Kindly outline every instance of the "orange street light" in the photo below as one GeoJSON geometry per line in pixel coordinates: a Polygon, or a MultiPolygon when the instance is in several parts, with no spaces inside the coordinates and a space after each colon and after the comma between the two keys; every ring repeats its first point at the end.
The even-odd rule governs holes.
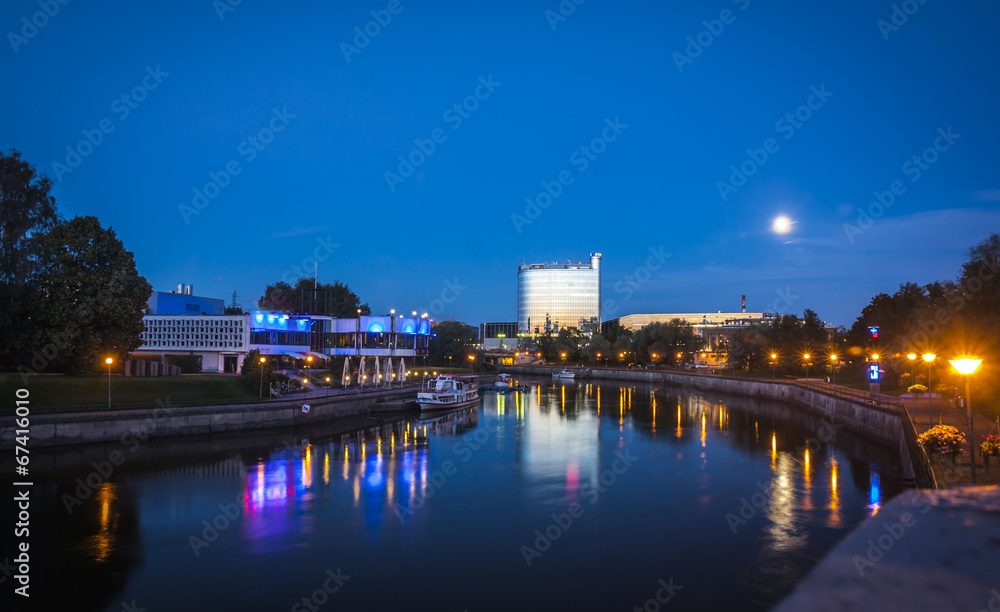
{"type": "Polygon", "coordinates": [[[105,361],[108,366],[108,408],[111,409],[111,364],[113,363],[113,359],[109,356],[105,361]]]}
{"type": "Polygon", "coordinates": [[[965,377],[965,404],[967,412],[968,435],[970,450],[971,484],[976,485],[976,478],[975,465],[976,463],[973,439],[974,434],[971,408],[970,381],[971,375],[978,369],[982,362],[982,360],[967,357],[949,361],[953,368],[965,377]]]}
{"type": "Polygon", "coordinates": [[[931,363],[936,359],[936,355],[931,353],[927,353],[922,355],[923,360],[927,363],[927,370],[928,404],[929,424],[932,424],[932,400],[930,391],[931,389],[931,363]]]}

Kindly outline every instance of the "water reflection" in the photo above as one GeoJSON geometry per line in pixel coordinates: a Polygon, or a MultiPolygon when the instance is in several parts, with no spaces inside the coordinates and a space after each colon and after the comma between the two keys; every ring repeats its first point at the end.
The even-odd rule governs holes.
{"type": "MultiPolygon", "coordinates": [[[[765,608],[783,594],[841,535],[900,491],[899,468],[892,451],[839,431],[834,444],[814,444],[820,423],[792,407],[646,386],[621,386],[597,381],[562,384],[536,380],[529,392],[485,396],[481,407],[441,415],[359,420],[353,428],[339,424],[252,436],[150,442],[68,517],[56,492],[39,502],[59,531],[40,530],[40,549],[58,550],[64,542],[74,542],[73,552],[59,560],[59,575],[101,575],[86,592],[87,604],[73,609],[113,609],[117,598],[149,598],[167,609],[207,609],[209,601],[229,609],[285,609],[312,584],[314,569],[349,562],[360,586],[338,594],[338,609],[399,608],[398,593],[409,593],[411,608],[542,609],[543,603],[524,605],[519,592],[558,593],[567,609],[627,609],[643,583],[655,584],[663,568],[684,568],[692,599],[676,609],[765,608]],[[536,567],[527,570],[516,548],[574,502],[586,510],[536,567]],[[187,539],[236,498],[242,511],[232,527],[196,560],[187,539]],[[215,570],[206,594],[169,587],[166,579],[141,572],[145,565],[173,568],[181,584],[215,570]],[[610,585],[597,590],[579,590],[579,577],[614,554],[628,557],[632,563],[601,567],[610,585]],[[607,480],[620,452],[636,458],[633,467],[607,480]],[[275,575],[265,586],[244,583],[263,566],[275,575]],[[442,486],[439,476],[447,460],[461,468],[442,486]],[[443,574],[454,577],[447,590],[426,588],[443,574]],[[744,517],[737,534],[726,528],[728,513],[744,517]],[[469,453],[458,452],[460,442],[475,442],[469,453]],[[513,587],[497,591],[497,576],[513,587]]],[[[74,479],[86,476],[92,457],[59,450],[68,458],[51,479],[58,492],[72,491],[74,479]]],[[[96,460],[109,448],[94,447],[96,460]]]]}

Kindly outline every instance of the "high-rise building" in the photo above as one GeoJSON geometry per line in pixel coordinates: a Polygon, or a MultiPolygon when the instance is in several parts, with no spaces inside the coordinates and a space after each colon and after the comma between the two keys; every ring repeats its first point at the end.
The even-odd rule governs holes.
{"type": "Polygon", "coordinates": [[[589,335],[600,330],[601,281],[600,270],[601,253],[591,253],[589,263],[576,262],[531,264],[522,264],[518,270],[518,328],[520,334],[532,336],[574,327],[589,335]]]}

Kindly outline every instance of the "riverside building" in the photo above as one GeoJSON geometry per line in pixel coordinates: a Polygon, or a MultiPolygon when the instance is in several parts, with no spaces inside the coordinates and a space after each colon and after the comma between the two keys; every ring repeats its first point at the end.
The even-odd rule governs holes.
{"type": "Polygon", "coordinates": [[[550,332],[554,334],[563,329],[574,327],[586,335],[590,335],[600,330],[601,278],[601,253],[592,253],[588,262],[579,262],[523,264],[518,269],[518,331],[521,336],[535,336],[550,332]]]}

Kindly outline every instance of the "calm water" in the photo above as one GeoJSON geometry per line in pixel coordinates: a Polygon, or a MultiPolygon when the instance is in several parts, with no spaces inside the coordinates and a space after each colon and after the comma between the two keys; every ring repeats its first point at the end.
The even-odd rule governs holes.
{"type": "MultiPolygon", "coordinates": [[[[792,407],[727,396],[691,395],[676,389],[579,382],[564,385],[542,380],[528,393],[504,396],[486,394],[479,408],[434,418],[370,419],[307,430],[165,440],[38,451],[33,455],[32,602],[34,609],[123,611],[132,604],[148,610],[466,610],[630,610],[644,605],[665,584],[674,585],[669,610],[765,609],[780,599],[842,536],[899,491],[897,458],[890,450],[829,427],[792,407]],[[125,461],[102,483],[91,464],[107,460],[117,450],[125,461]],[[97,486],[91,494],[75,480],[89,476],[97,486]],[[293,607],[305,597],[310,606],[293,607]]],[[[4,525],[13,522],[5,503],[4,525]]]]}

